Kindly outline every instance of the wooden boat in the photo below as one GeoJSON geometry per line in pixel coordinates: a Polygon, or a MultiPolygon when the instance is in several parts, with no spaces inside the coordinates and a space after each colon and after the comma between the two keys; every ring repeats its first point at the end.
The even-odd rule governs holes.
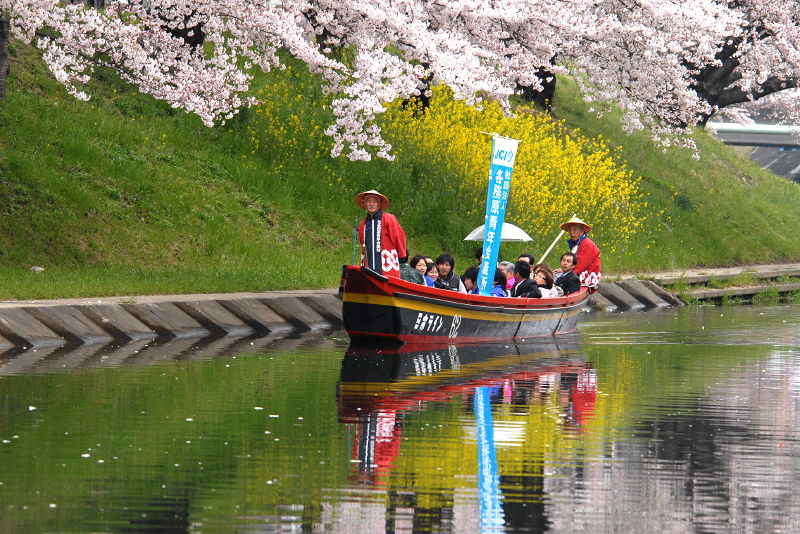
{"type": "Polygon", "coordinates": [[[348,265],[343,267],[340,293],[343,303],[343,318],[345,328],[352,340],[368,339],[412,343],[466,343],[511,340],[551,336],[574,331],[589,294],[586,288],[565,297],[536,299],[495,297],[466,294],[424,286],[393,277],[386,277],[365,267],[348,265]]]}

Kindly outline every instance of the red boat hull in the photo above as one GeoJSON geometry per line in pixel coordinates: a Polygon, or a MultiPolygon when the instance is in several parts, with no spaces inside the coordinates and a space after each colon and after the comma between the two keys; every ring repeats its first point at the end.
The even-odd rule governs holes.
{"type": "Polygon", "coordinates": [[[424,286],[392,277],[385,277],[371,270],[358,266],[344,266],[340,292],[342,297],[344,325],[351,339],[377,339],[411,343],[451,343],[503,341],[552,336],[574,331],[588,297],[588,290],[583,288],[577,293],[562,297],[541,299],[511,298],[471,295],[424,286]]]}

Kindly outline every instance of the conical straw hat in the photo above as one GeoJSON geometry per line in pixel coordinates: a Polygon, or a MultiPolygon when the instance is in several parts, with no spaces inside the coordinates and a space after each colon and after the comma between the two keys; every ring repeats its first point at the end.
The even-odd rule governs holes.
{"type": "Polygon", "coordinates": [[[366,196],[373,195],[379,198],[380,202],[380,209],[383,210],[387,209],[389,205],[389,199],[375,190],[370,190],[358,194],[355,198],[355,202],[360,208],[364,208],[363,202],[366,196]]]}
{"type": "Polygon", "coordinates": [[[571,225],[576,224],[582,226],[587,233],[591,231],[591,226],[586,223],[576,216],[574,214],[570,220],[560,225],[561,229],[566,231],[571,225]]]}

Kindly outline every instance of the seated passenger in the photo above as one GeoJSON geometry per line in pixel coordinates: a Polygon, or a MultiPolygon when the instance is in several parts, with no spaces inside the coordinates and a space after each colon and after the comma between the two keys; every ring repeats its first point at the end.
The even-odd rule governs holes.
{"type": "Polygon", "coordinates": [[[515,263],[514,276],[516,282],[512,289],[511,297],[534,298],[541,298],[541,293],[539,288],[536,284],[530,277],[530,263],[524,260],[520,260],[515,263]]]}
{"type": "Polygon", "coordinates": [[[436,258],[436,262],[439,272],[439,277],[435,283],[435,287],[443,289],[455,290],[465,294],[467,291],[459,276],[455,275],[454,269],[455,267],[455,259],[449,254],[445,253],[436,258]]]}
{"type": "Polygon", "coordinates": [[[560,262],[562,274],[556,279],[554,285],[560,294],[567,295],[579,291],[581,286],[579,277],[574,272],[574,267],[577,261],[576,255],[571,252],[567,252],[562,255],[560,262]]]}
{"type": "Polygon", "coordinates": [[[433,262],[427,262],[426,265],[425,282],[428,287],[435,287],[435,282],[438,278],[438,269],[433,262]]]}
{"type": "MultiPolygon", "coordinates": [[[[532,273],[534,275],[535,275],[537,271],[542,270],[550,272],[551,274],[554,272],[547,263],[539,263],[531,267],[532,273]]],[[[555,280],[555,275],[554,278],[555,280]]]]}
{"type": "Polygon", "coordinates": [[[491,289],[490,296],[508,297],[509,295],[506,289],[506,274],[504,269],[498,268],[495,272],[495,276],[493,281],[493,285],[491,289]]]}
{"type": "MultiPolygon", "coordinates": [[[[535,277],[536,272],[541,271],[545,271],[545,281],[552,279],[552,283],[547,282],[544,285],[546,288],[552,290],[549,292],[552,297],[560,296],[554,286],[554,282],[556,277],[555,273],[549,265],[545,263],[540,263],[533,267],[532,271],[535,277]]],[[[543,298],[547,298],[547,291],[542,291],[543,298]]],[[[537,284],[541,287],[543,284],[537,284]]]]}
{"type": "Polygon", "coordinates": [[[506,275],[506,289],[509,293],[513,287],[515,280],[513,275],[514,271],[514,263],[506,261],[504,261],[499,264],[504,270],[506,275]]]}
{"type": "Polygon", "coordinates": [[[404,262],[399,265],[400,278],[407,281],[423,285],[425,285],[424,275],[417,270],[408,265],[408,264],[404,262]]]}
{"type": "Polygon", "coordinates": [[[518,260],[520,260],[525,261],[529,263],[529,265],[533,265],[535,260],[534,257],[530,254],[524,253],[519,255],[518,260]]]}
{"type": "Polygon", "coordinates": [[[540,268],[535,271],[533,280],[538,285],[543,298],[550,298],[559,296],[558,291],[553,288],[554,276],[552,270],[548,269],[540,268]]]}
{"type": "Polygon", "coordinates": [[[426,272],[427,268],[427,263],[424,257],[420,255],[415,255],[409,262],[410,267],[417,270],[424,276],[426,272]]]}
{"type": "Polygon", "coordinates": [[[479,291],[477,283],[479,272],[478,266],[470,266],[465,272],[462,277],[463,283],[466,289],[469,294],[479,294],[479,291]]]}

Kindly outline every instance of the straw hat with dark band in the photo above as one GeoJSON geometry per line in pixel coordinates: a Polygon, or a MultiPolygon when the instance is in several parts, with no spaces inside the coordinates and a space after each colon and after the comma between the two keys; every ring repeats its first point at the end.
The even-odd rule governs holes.
{"type": "Polygon", "coordinates": [[[373,195],[379,198],[380,204],[380,208],[378,209],[384,210],[388,208],[389,204],[389,199],[375,190],[370,190],[358,194],[355,198],[355,202],[360,208],[364,209],[364,199],[368,196],[373,195]]]}
{"type": "Polygon", "coordinates": [[[591,226],[586,223],[577,217],[573,215],[573,217],[568,221],[560,225],[560,229],[567,231],[569,227],[575,224],[579,225],[583,227],[585,232],[587,233],[591,231],[591,226]]]}

